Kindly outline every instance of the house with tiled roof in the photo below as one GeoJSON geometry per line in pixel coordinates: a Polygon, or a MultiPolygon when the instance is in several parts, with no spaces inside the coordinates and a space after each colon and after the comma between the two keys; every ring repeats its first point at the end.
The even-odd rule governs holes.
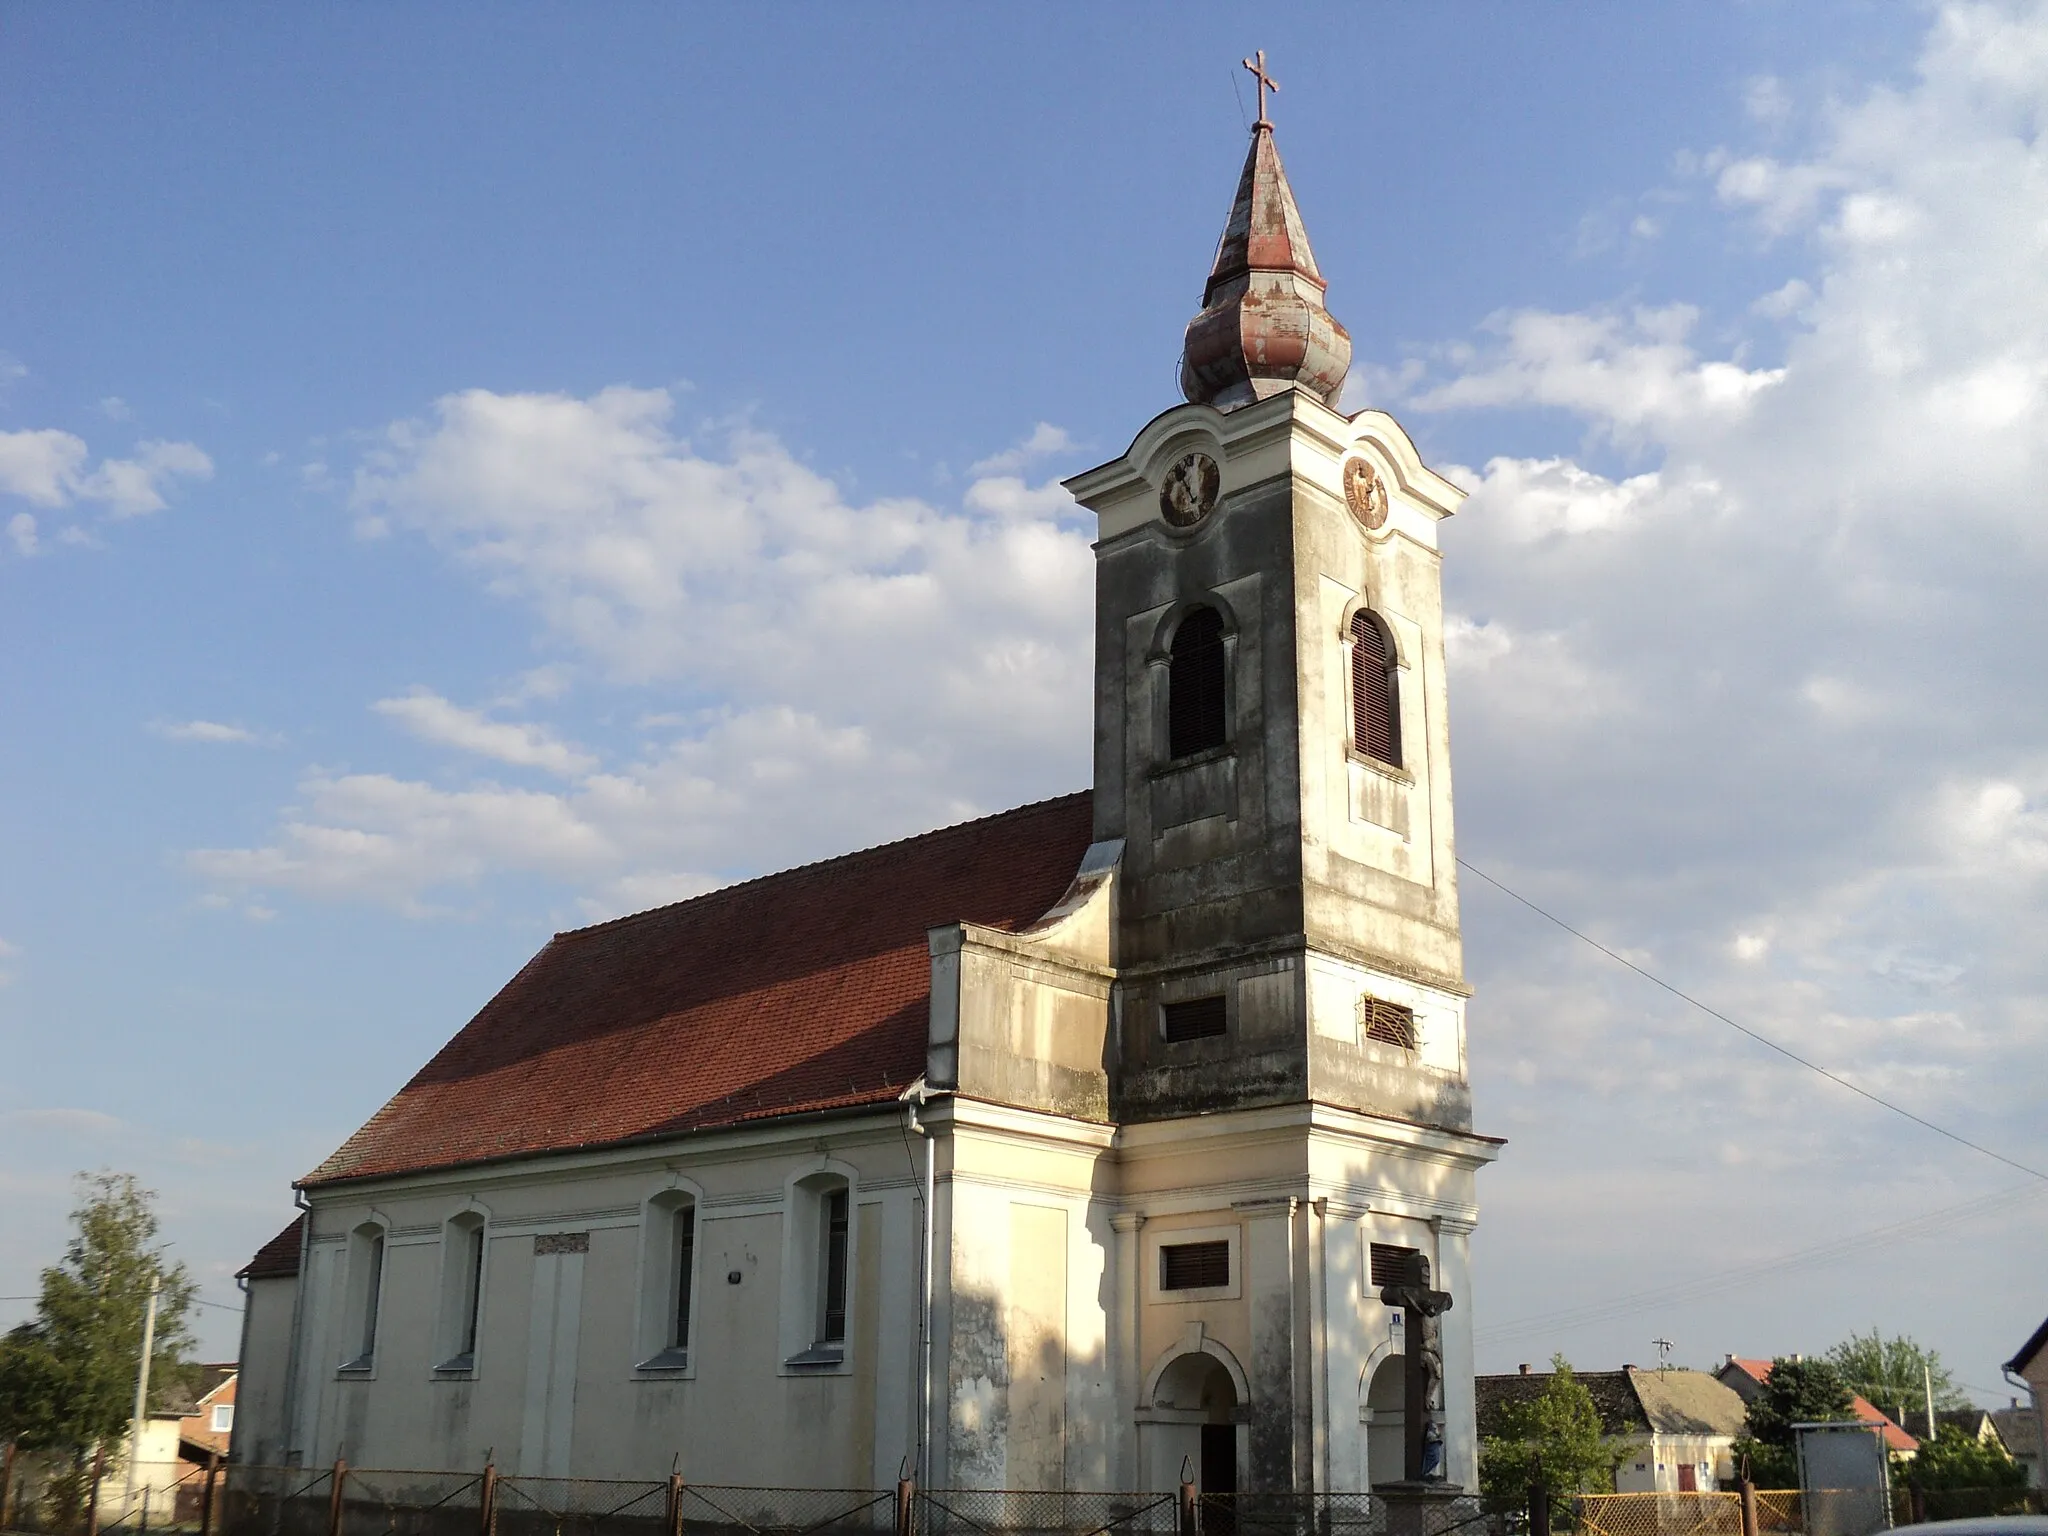
{"type": "Polygon", "coordinates": [[[2007,1407],[1990,1410],[1990,1416],[2001,1446],[2026,1475],[2027,1486],[2038,1489],[2048,1485],[2044,1480],[2043,1440],[2039,1414],[2031,1404],[2024,1404],[2014,1396],[2007,1407]]]}
{"type": "Polygon", "coordinates": [[[1451,1309],[1433,1324],[1416,1443],[1458,1483],[1476,1480],[1467,1238],[1477,1219],[1475,1175],[1500,1149],[1471,1124],[1437,532],[1463,498],[1384,412],[1335,409],[1350,358],[1266,121],[1258,123],[1184,349],[1181,403],[1147,423],[1122,455],[1065,482],[1097,519],[1093,784],[1085,790],[555,936],[297,1189],[304,1213],[252,1259],[234,1456],[246,1462],[500,1469],[530,1475],[879,1488],[908,1468],[928,1486],[1167,1491],[1188,1468],[1206,1490],[1360,1490],[1404,1472],[1403,1316],[1379,1295],[1421,1258],[1451,1309]]]}
{"type": "MultiPolygon", "coordinates": [[[[1629,1364],[1615,1371],[1573,1371],[1573,1379],[1588,1390],[1599,1416],[1603,1440],[1615,1456],[1615,1487],[1618,1493],[1712,1491],[1733,1484],[1732,1446],[1744,1431],[1747,1407],[1741,1396],[1708,1372],[1674,1367],[1643,1371],[1629,1364]]],[[[1522,1367],[1515,1374],[1481,1375],[1475,1381],[1476,1425],[1482,1438],[1502,1435],[1507,1406],[1535,1401],[1550,1386],[1555,1373],[1522,1367]]]]}
{"type": "MultiPolygon", "coordinates": [[[[2013,1410],[2030,1409],[2036,1446],[2032,1453],[2032,1480],[2035,1486],[2048,1486],[2048,1411],[2044,1411],[2044,1400],[2048,1400],[2048,1320],[2044,1320],[2003,1368],[2007,1380],[2017,1384],[2024,1384],[2029,1391],[2029,1402],[2023,1406],[2015,1399],[2013,1410]]],[[[2024,1463],[2030,1458],[2014,1444],[2024,1436],[2015,1412],[2014,1434],[2007,1439],[2010,1454],[2024,1463]]]]}
{"type": "MultiPolygon", "coordinates": [[[[1909,1457],[1917,1453],[1920,1441],[1862,1395],[1851,1393],[1851,1412],[1858,1421],[1876,1427],[1887,1450],[1893,1456],[1909,1457]]],[[[1731,1353],[1716,1373],[1717,1379],[1739,1394],[1745,1403],[1754,1401],[1762,1386],[1769,1378],[1773,1364],[1772,1360],[1738,1357],[1731,1353]]]]}

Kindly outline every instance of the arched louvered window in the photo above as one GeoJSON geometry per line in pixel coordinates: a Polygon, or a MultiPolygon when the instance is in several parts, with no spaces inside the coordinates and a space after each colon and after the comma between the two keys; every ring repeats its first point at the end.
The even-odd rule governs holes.
{"type": "Polygon", "coordinates": [[[1361,610],[1351,620],[1353,720],[1355,749],[1361,754],[1396,767],[1401,765],[1400,722],[1397,663],[1390,637],[1378,619],[1361,610]]]}
{"type": "Polygon", "coordinates": [[[1214,608],[1202,607],[1190,611],[1178,625],[1169,649],[1169,755],[1177,760],[1224,744],[1226,739],[1225,660],[1222,617],[1214,608]]]}

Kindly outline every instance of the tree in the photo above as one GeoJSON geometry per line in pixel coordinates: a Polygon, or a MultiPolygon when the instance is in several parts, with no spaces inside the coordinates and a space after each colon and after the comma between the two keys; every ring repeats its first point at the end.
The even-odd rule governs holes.
{"type": "Polygon", "coordinates": [[[1793,1424],[1852,1419],[1851,1392],[1836,1367],[1828,1361],[1778,1357],[1747,1411],[1747,1434],[1736,1441],[1733,1451],[1738,1471],[1746,1462],[1751,1480],[1761,1488],[1790,1488],[1799,1486],[1793,1424]]]}
{"type": "Polygon", "coordinates": [[[1909,1337],[1900,1336],[1885,1340],[1874,1326],[1867,1335],[1855,1333],[1829,1350],[1825,1359],[1837,1369],[1848,1386],[1902,1423],[1907,1410],[1924,1410],[1926,1388],[1931,1383],[1937,1410],[1969,1407],[1969,1399],[1959,1388],[1935,1351],[1925,1348],[1909,1337]]]}
{"type": "Polygon", "coordinates": [[[2026,1471],[1996,1443],[1985,1444],[1953,1425],[1942,1425],[1934,1439],[1922,1441],[1918,1452],[1906,1466],[1902,1475],[1915,1486],[1930,1491],[2021,1488],[2026,1485],[2026,1471]]]}
{"type": "Polygon", "coordinates": [[[120,1441],[129,1427],[148,1295],[153,1280],[160,1282],[151,1376],[157,1402],[186,1382],[185,1354],[192,1342],[186,1320],[197,1289],[181,1264],[166,1266],[155,1242],[158,1226],[152,1191],[141,1188],[132,1174],[80,1174],[73,1235],[59,1264],[43,1270],[37,1316],[0,1339],[0,1436],[26,1448],[68,1452],[80,1464],[93,1447],[120,1441]]]}
{"type": "Polygon", "coordinates": [[[1622,1450],[1603,1441],[1603,1429],[1594,1399],[1561,1353],[1552,1358],[1553,1373],[1541,1393],[1531,1400],[1502,1406],[1497,1423],[1498,1432],[1481,1441],[1480,1492],[1499,1506],[1520,1506],[1539,1473],[1552,1498],[1554,1516],[1563,1518],[1575,1493],[1610,1491],[1622,1450]]]}

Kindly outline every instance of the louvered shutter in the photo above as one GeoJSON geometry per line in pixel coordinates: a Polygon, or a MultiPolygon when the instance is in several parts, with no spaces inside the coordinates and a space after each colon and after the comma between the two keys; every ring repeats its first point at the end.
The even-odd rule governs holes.
{"type": "Polygon", "coordinates": [[[1225,1240],[1161,1246],[1161,1290],[1172,1291],[1226,1287],[1230,1284],[1229,1243],[1225,1240]]]}
{"type": "Polygon", "coordinates": [[[1221,995],[1164,1003],[1162,1007],[1163,1034],[1167,1043],[1177,1043],[1202,1038],[1221,1036],[1227,1033],[1227,1013],[1225,1000],[1221,995]]]}
{"type": "Polygon", "coordinates": [[[1213,608],[1196,608],[1183,619],[1175,632],[1169,651],[1169,755],[1178,759],[1225,744],[1226,736],[1225,687],[1225,661],[1222,618],[1213,608]]]}
{"type": "Polygon", "coordinates": [[[1370,1246],[1370,1284],[1374,1290],[1404,1283],[1406,1260],[1419,1251],[1410,1247],[1372,1242],[1370,1246]]]}
{"type": "Polygon", "coordinates": [[[1399,717],[1394,656],[1386,633],[1373,617],[1363,611],[1352,617],[1352,684],[1355,743],[1358,753],[1395,766],[1400,766],[1399,717]]]}

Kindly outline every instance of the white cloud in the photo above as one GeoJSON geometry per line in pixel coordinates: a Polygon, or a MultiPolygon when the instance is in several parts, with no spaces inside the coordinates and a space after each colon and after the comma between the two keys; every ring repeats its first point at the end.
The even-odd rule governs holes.
{"type": "Polygon", "coordinates": [[[150,727],[154,733],[168,740],[209,744],[256,744],[272,742],[275,738],[242,726],[200,719],[181,722],[153,722],[150,727]]]}
{"type": "MultiPolygon", "coordinates": [[[[577,659],[529,674],[490,710],[463,707],[424,687],[374,707],[421,738],[575,782],[553,794],[482,781],[449,787],[378,774],[309,773],[272,839],[257,847],[196,852],[192,867],[218,885],[369,898],[422,914],[445,910],[494,874],[516,870],[573,884],[593,911],[706,888],[726,879],[1085,784],[1094,556],[1066,493],[988,474],[968,487],[957,512],[902,498],[854,504],[771,437],[720,429],[709,452],[672,432],[667,393],[617,388],[586,398],[469,392],[440,401],[432,421],[396,424],[357,476],[354,512],[431,541],[501,594],[530,605],[550,643],[577,659]],[[572,670],[667,701],[684,686],[704,707],[635,711],[651,737],[631,760],[606,768],[550,725],[499,718],[497,712],[561,703],[572,670]]],[[[1041,427],[1026,445],[1050,453],[1064,439],[1041,427]]]]}
{"type": "Polygon", "coordinates": [[[1075,514],[1079,508],[1057,479],[1035,486],[1028,485],[1022,477],[1014,475],[997,475],[976,479],[968,488],[963,501],[969,508],[1003,518],[1024,520],[1056,518],[1075,514]]]}
{"type": "Polygon", "coordinates": [[[1488,323],[1497,343],[1461,360],[1458,376],[1412,393],[1408,402],[1416,409],[1431,411],[1479,407],[1530,406],[1558,407],[1584,415],[1609,430],[1632,435],[1690,420],[1727,420],[1745,415],[1759,396],[1781,381],[1783,370],[1745,368],[1735,361],[1701,360],[1686,342],[1699,317],[1694,306],[1682,304],[1621,312],[1557,313],[1529,310],[1497,316],[1488,323]]]}
{"type": "Polygon", "coordinates": [[[113,421],[126,421],[133,418],[134,412],[127,402],[118,396],[105,396],[98,403],[98,408],[102,415],[113,421]]]}
{"type": "Polygon", "coordinates": [[[19,512],[8,519],[7,532],[19,555],[25,558],[34,556],[39,551],[38,523],[34,515],[26,512],[19,512]]]}
{"type": "Polygon", "coordinates": [[[378,701],[373,708],[421,739],[493,759],[514,766],[534,767],[555,775],[574,778],[598,767],[598,758],[567,745],[542,725],[492,720],[480,712],[460,707],[428,689],[416,688],[407,695],[378,701]]]}
{"type": "Polygon", "coordinates": [[[1012,476],[1029,464],[1048,456],[1068,453],[1077,446],[1065,429],[1040,421],[1028,436],[1010,448],[971,465],[970,473],[977,476],[1012,476]]]}
{"type": "Polygon", "coordinates": [[[1778,126],[1791,116],[1793,108],[1793,98],[1782,81],[1776,77],[1767,75],[1753,78],[1745,87],[1743,100],[1745,110],[1752,119],[1767,126],[1778,126]]]}
{"type": "Polygon", "coordinates": [[[167,505],[164,492],[170,482],[178,478],[210,479],[214,471],[211,458],[191,443],[151,441],[139,444],[134,459],[107,459],[79,482],[78,495],[105,503],[113,516],[126,518],[163,510],[167,505]]]}
{"type": "MultiPolygon", "coordinates": [[[[1732,235],[1779,239],[1772,293],[1719,318],[1681,306],[1518,314],[1392,378],[1415,406],[1570,413],[1557,447],[1458,473],[1473,496],[1445,532],[1450,641],[1462,852],[1492,874],[1724,1011],[1860,1084],[2028,1162],[2048,1159],[2036,1087],[2048,1043],[2048,964],[2036,938],[2048,913],[2048,741],[2035,658],[2048,652],[2048,526],[2039,515],[2048,461],[2048,145],[2048,7],[1952,5],[1939,12],[1912,81],[1816,102],[1772,98],[1758,115],[1774,142],[1704,156],[1732,235]],[[1782,357],[1768,368],[1749,361],[1739,337],[1750,324],[1782,357]],[[1629,448],[1626,473],[1589,459],[1617,441],[1629,448]]],[[[1696,1228],[1826,1208],[1843,1227],[1942,1206],[1996,1169],[1744,1043],[1472,880],[1464,884],[1477,1096],[1518,1142],[1487,1179],[1496,1223],[1525,1208],[1557,1221],[1552,1191],[1573,1186],[1600,1208],[1685,1213],[1641,1218],[1673,1266],[1696,1228]],[[1736,1181],[1713,1149],[1741,1145],[1736,1181]]],[[[1581,1249],[1525,1221],[1510,1234],[1523,1288],[1593,1284],[1581,1249]]]]}
{"type": "Polygon", "coordinates": [[[1813,290],[1803,279],[1795,278],[1788,281],[1779,288],[1757,299],[1751,306],[1754,313],[1773,319],[1785,319],[1801,312],[1813,299],[1813,290]]]}
{"type": "Polygon", "coordinates": [[[87,444],[72,434],[52,429],[0,433],[0,493],[11,494],[49,508],[65,505],[76,492],[80,469],[88,455],[87,444]]]}
{"type": "Polygon", "coordinates": [[[133,457],[106,459],[87,471],[89,451],[85,442],[73,434],[51,428],[0,433],[0,494],[10,494],[47,508],[60,508],[78,501],[101,502],[114,518],[130,517],[164,509],[166,491],[177,479],[208,479],[214,471],[210,457],[190,442],[146,441],[138,444],[133,457]]]}

